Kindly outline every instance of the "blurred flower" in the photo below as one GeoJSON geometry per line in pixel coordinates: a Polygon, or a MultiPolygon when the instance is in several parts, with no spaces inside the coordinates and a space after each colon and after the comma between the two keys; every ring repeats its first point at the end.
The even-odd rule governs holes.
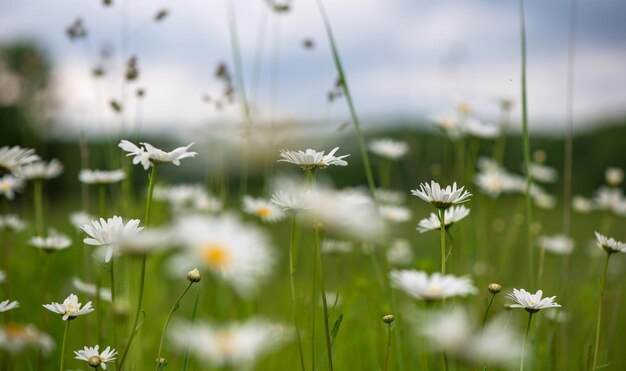
{"type": "Polygon", "coordinates": [[[380,205],[379,208],[380,215],[387,220],[391,222],[405,222],[410,220],[412,216],[411,211],[407,208],[402,206],[388,205],[380,205]]]}
{"type": "MultiPolygon", "coordinates": [[[[96,285],[84,282],[79,277],[73,277],[72,281],[72,285],[73,285],[75,289],[89,296],[94,297],[97,295],[97,289],[96,285]]],[[[101,287],[99,291],[99,295],[101,299],[111,303],[112,296],[110,288],[105,288],[101,287]]]]}
{"type": "Polygon", "coordinates": [[[605,179],[608,185],[615,187],[619,186],[622,182],[624,178],[624,171],[620,168],[614,167],[610,167],[605,170],[605,179]]]}
{"type": "Polygon", "coordinates": [[[81,309],[82,304],[78,302],[77,296],[73,294],[70,294],[69,297],[64,300],[63,304],[61,304],[54,302],[50,304],[44,304],[43,307],[53,312],[61,315],[64,321],[73,319],[78,316],[83,315],[90,313],[94,310],[91,305],[91,301],[87,302],[81,309]]]}
{"type": "Polygon", "coordinates": [[[82,183],[89,184],[106,184],[115,183],[123,180],[126,176],[123,170],[121,169],[106,171],[108,170],[102,170],[82,169],[79,174],[79,179],[82,183]]]}
{"type": "Polygon", "coordinates": [[[257,319],[250,319],[245,322],[239,323],[233,323],[220,327],[204,324],[177,323],[172,326],[171,338],[175,346],[180,349],[189,349],[190,353],[203,362],[209,362],[216,366],[230,366],[251,364],[260,356],[276,348],[290,338],[290,332],[280,325],[270,324],[257,319]]]}
{"type": "Polygon", "coordinates": [[[441,300],[445,298],[456,296],[466,296],[470,294],[475,294],[479,291],[473,285],[471,281],[468,277],[458,277],[451,275],[442,276],[439,272],[433,273],[430,277],[425,271],[409,270],[392,270],[390,273],[391,286],[401,290],[418,300],[431,301],[441,300]]]}
{"type": "Polygon", "coordinates": [[[531,163],[529,167],[529,171],[531,178],[537,181],[545,183],[553,183],[557,180],[558,176],[558,172],[553,168],[537,163],[531,163]]]}
{"type": "Polygon", "coordinates": [[[176,257],[172,262],[174,272],[188,271],[200,264],[214,273],[218,275],[242,294],[248,294],[270,273],[274,263],[274,257],[270,247],[268,237],[265,232],[254,226],[242,223],[236,216],[229,214],[221,217],[191,216],[181,218],[176,225],[176,232],[185,249],[181,255],[176,257]]]}
{"type": "Polygon", "coordinates": [[[348,163],[343,159],[350,155],[337,156],[333,156],[340,147],[336,147],[325,156],[324,151],[319,152],[312,149],[308,149],[305,151],[292,151],[284,149],[280,150],[280,158],[277,162],[288,162],[300,166],[304,170],[323,169],[331,165],[342,166],[347,166],[348,163]]]}
{"type": "Polygon", "coordinates": [[[6,174],[0,178],[0,195],[4,195],[7,199],[11,200],[14,198],[15,192],[20,192],[24,185],[23,179],[14,176],[10,174],[6,174]]]}
{"type": "Polygon", "coordinates": [[[593,209],[593,205],[592,201],[584,197],[578,195],[573,197],[572,202],[572,206],[574,210],[580,213],[588,213],[592,211],[593,209]]]}
{"type": "Polygon", "coordinates": [[[496,125],[486,124],[474,118],[469,118],[471,119],[466,120],[464,130],[466,132],[472,136],[484,139],[492,139],[498,136],[499,132],[499,129],[496,125]]]}
{"type": "Polygon", "coordinates": [[[92,220],[91,225],[87,224],[82,226],[81,228],[89,237],[84,239],[84,243],[95,246],[107,246],[105,262],[109,262],[113,254],[113,249],[118,242],[124,239],[129,239],[144,228],[139,226],[140,221],[137,219],[132,219],[125,224],[122,218],[118,216],[114,216],[105,220],[103,217],[98,220],[92,220]]]}
{"type": "Polygon", "coordinates": [[[542,236],[539,240],[539,245],[543,247],[546,251],[558,255],[567,255],[571,254],[574,248],[574,241],[570,238],[566,236],[562,235],[557,235],[553,236],[542,236]]]}
{"type": "Polygon", "coordinates": [[[446,112],[431,117],[430,119],[434,124],[434,125],[440,129],[445,133],[452,139],[459,139],[462,135],[462,131],[460,123],[456,114],[452,113],[446,112]]]}
{"type": "Polygon", "coordinates": [[[284,212],[276,205],[273,203],[271,201],[259,198],[255,198],[248,196],[243,196],[243,211],[248,214],[254,215],[258,217],[263,221],[273,223],[282,220],[285,216],[284,212]]]}
{"type": "Polygon", "coordinates": [[[302,193],[290,192],[282,190],[277,190],[272,196],[271,201],[280,207],[285,211],[299,212],[305,207],[302,193]]]}
{"type": "Polygon", "coordinates": [[[446,188],[442,188],[437,182],[431,180],[431,184],[425,183],[420,184],[420,189],[411,190],[411,193],[415,196],[420,197],[421,199],[430,203],[437,208],[441,209],[445,209],[453,205],[468,201],[472,194],[468,192],[463,187],[457,188],[456,182],[451,186],[447,186],[446,188]]]}
{"type": "Polygon", "coordinates": [[[95,217],[91,215],[84,211],[78,211],[70,214],[69,218],[71,223],[75,228],[80,230],[83,225],[91,223],[92,220],[96,219],[95,217]]]}
{"type": "Polygon", "coordinates": [[[7,146],[0,147],[0,169],[10,172],[14,174],[18,174],[19,169],[23,166],[27,165],[40,159],[38,155],[36,154],[34,149],[27,148],[23,148],[19,146],[15,146],[11,147],[7,146]]]}
{"type": "Polygon", "coordinates": [[[405,156],[409,149],[409,147],[407,143],[403,141],[398,141],[393,139],[387,138],[382,138],[380,139],[372,140],[369,144],[369,150],[373,153],[381,157],[386,158],[392,160],[397,160],[405,156]]]}
{"type": "Polygon", "coordinates": [[[570,313],[567,312],[561,309],[557,309],[559,310],[554,310],[546,312],[546,317],[550,320],[557,323],[565,323],[569,321],[571,316],[570,313]]]}
{"type": "Polygon", "coordinates": [[[518,290],[513,288],[513,292],[508,294],[507,297],[513,300],[515,303],[510,305],[510,308],[520,308],[524,309],[530,313],[535,313],[542,309],[562,307],[554,301],[556,296],[542,298],[543,293],[542,290],[538,290],[534,295],[522,289],[518,290]]]}
{"type": "Polygon", "coordinates": [[[378,202],[384,204],[402,204],[405,200],[405,194],[401,192],[385,189],[379,189],[381,188],[375,190],[375,197],[378,202]]]}
{"type": "MultiPolygon", "coordinates": [[[[462,205],[454,206],[449,208],[444,211],[444,215],[445,227],[446,229],[469,215],[470,211],[469,209],[462,205]]],[[[418,224],[417,230],[421,233],[424,233],[433,230],[441,230],[441,221],[439,217],[436,213],[431,213],[429,217],[421,220],[418,224]]]]}
{"type": "Polygon", "coordinates": [[[626,211],[626,201],[623,196],[622,190],[618,188],[611,188],[603,186],[598,189],[593,199],[594,204],[597,209],[608,211],[620,215],[626,211]]]}
{"type": "Polygon", "coordinates": [[[610,254],[619,252],[626,253],[626,243],[618,241],[613,238],[609,238],[597,232],[594,232],[597,240],[596,245],[605,251],[610,254]]]}
{"type": "Polygon", "coordinates": [[[25,223],[16,215],[12,214],[7,214],[5,215],[0,215],[0,230],[5,230],[9,231],[16,232],[22,231],[25,227],[25,223]]]}
{"type": "Polygon", "coordinates": [[[8,323],[0,327],[0,348],[1,348],[12,354],[18,353],[27,347],[32,347],[40,349],[44,354],[48,354],[54,346],[54,343],[51,337],[47,334],[38,330],[32,324],[20,325],[12,323],[8,323]]]}
{"type": "Polygon", "coordinates": [[[126,140],[121,140],[118,146],[124,151],[129,152],[126,156],[134,156],[133,161],[134,165],[141,163],[145,171],[152,165],[162,163],[171,163],[177,166],[180,166],[180,160],[196,156],[197,152],[190,152],[189,149],[194,143],[188,145],[183,147],[179,147],[170,152],[166,152],[153,146],[149,143],[143,142],[139,143],[144,147],[140,147],[126,140]]]}
{"type": "Polygon", "coordinates": [[[154,190],[153,197],[155,200],[168,202],[171,208],[177,213],[182,213],[190,211],[217,212],[222,209],[222,202],[217,198],[209,194],[201,184],[178,184],[166,187],[162,186],[156,186],[154,190]]]}
{"type": "Polygon", "coordinates": [[[345,241],[329,239],[323,239],[321,250],[322,254],[346,254],[352,252],[353,248],[353,241],[345,241]]]}
{"type": "Polygon", "coordinates": [[[19,302],[17,301],[3,300],[5,301],[0,302],[0,312],[5,312],[19,307],[19,302]]]}
{"type": "Polygon", "coordinates": [[[536,206],[543,209],[553,209],[556,205],[556,201],[555,197],[548,194],[542,191],[539,191],[534,194],[532,198],[536,206]]]}
{"type": "Polygon", "coordinates": [[[40,236],[34,236],[29,240],[29,244],[46,252],[52,252],[68,248],[72,243],[71,239],[66,236],[61,234],[56,233],[46,237],[40,236]]]}
{"type": "Polygon", "coordinates": [[[408,265],[412,263],[414,259],[414,255],[410,244],[408,240],[402,239],[397,239],[392,242],[390,246],[387,250],[386,256],[389,263],[396,266],[404,266],[408,265]]]}
{"type": "Polygon", "coordinates": [[[106,363],[116,360],[117,351],[115,349],[111,349],[108,345],[105,351],[99,352],[99,345],[95,345],[94,347],[89,347],[85,346],[83,350],[74,351],[75,355],[76,355],[75,359],[82,360],[88,362],[90,366],[95,367],[93,368],[101,367],[102,369],[106,369],[106,363]]]}
{"type": "Polygon", "coordinates": [[[134,232],[122,234],[115,244],[115,254],[139,257],[165,249],[173,240],[173,235],[171,231],[161,228],[148,228],[138,230],[136,234],[134,232]]]}
{"type": "Polygon", "coordinates": [[[482,192],[492,197],[498,197],[501,193],[514,192],[518,191],[523,188],[524,179],[520,177],[510,174],[498,166],[499,167],[489,167],[480,171],[475,175],[474,180],[475,183],[482,192]]]}
{"type": "Polygon", "coordinates": [[[28,180],[47,179],[51,179],[56,177],[63,172],[63,166],[56,158],[47,163],[42,161],[33,162],[27,165],[25,165],[19,168],[18,175],[23,178],[28,180]]]}

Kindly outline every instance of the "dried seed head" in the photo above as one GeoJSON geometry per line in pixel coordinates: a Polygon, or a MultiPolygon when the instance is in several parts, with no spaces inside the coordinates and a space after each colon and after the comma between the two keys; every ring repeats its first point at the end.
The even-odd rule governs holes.
{"type": "Polygon", "coordinates": [[[502,288],[500,284],[496,283],[492,283],[488,285],[488,289],[491,293],[496,294],[500,292],[502,288]]]}

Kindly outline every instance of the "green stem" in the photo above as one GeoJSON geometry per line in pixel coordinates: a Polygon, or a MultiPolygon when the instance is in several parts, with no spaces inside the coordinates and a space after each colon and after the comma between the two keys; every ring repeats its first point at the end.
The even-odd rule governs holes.
{"type": "Polygon", "coordinates": [[[155,370],[158,371],[159,369],[159,361],[161,357],[162,347],[166,331],[170,321],[173,314],[179,307],[181,301],[184,296],[191,287],[194,282],[190,281],[188,285],[177,299],[168,315],[165,323],[163,329],[160,340],[159,345],[156,361],[156,366],[155,370]]]}
{"type": "Polygon", "coordinates": [[[65,352],[66,340],[68,330],[70,323],[70,319],[65,320],[65,327],[63,336],[61,352],[60,357],[60,371],[64,371],[65,352]]]}
{"type": "Polygon", "coordinates": [[[390,187],[391,179],[392,161],[385,158],[381,158],[379,162],[380,169],[379,172],[379,180],[381,188],[387,189],[390,187]]]}
{"type": "Polygon", "coordinates": [[[492,295],[488,305],[486,308],[482,323],[483,327],[485,325],[488,315],[489,312],[494,300],[496,294],[494,293],[492,293],[492,295]]]}
{"type": "Polygon", "coordinates": [[[368,183],[372,196],[375,197],[375,184],[368,153],[366,149],[365,141],[361,129],[360,122],[355,109],[351,93],[349,87],[334,38],[329,20],[321,0],[317,0],[318,7],[322,16],[327,36],[331,47],[334,63],[338,74],[339,79],[342,83],[343,88],[346,99],[348,105],[359,143],[360,153],[362,157],[368,183]]]}
{"type": "Polygon", "coordinates": [[[99,211],[100,217],[105,218],[106,216],[106,185],[102,183],[99,187],[99,211]]]}
{"type": "Polygon", "coordinates": [[[387,327],[387,343],[385,360],[384,365],[384,369],[382,370],[387,371],[388,369],[389,358],[391,347],[391,324],[388,324],[387,327]]]}
{"type": "MultiPolygon", "coordinates": [[[[313,260],[312,277],[311,284],[312,282],[311,301],[311,306],[312,310],[311,315],[311,361],[312,365],[311,370],[316,370],[315,345],[315,314],[316,296],[316,292],[317,266],[317,260],[314,256],[313,260]]],[[[316,254],[315,250],[313,254],[316,254]]]]}
{"type": "Polygon", "coordinates": [[[607,268],[608,268],[609,261],[611,254],[607,252],[600,282],[600,293],[598,301],[598,307],[596,328],[595,337],[594,353],[593,357],[592,370],[595,371],[597,366],[598,354],[600,339],[601,326],[602,306],[607,268]]]}
{"type": "Polygon", "coordinates": [[[303,346],[297,317],[298,309],[295,285],[295,264],[296,234],[297,217],[295,213],[292,218],[291,229],[291,236],[289,250],[289,271],[290,281],[291,297],[293,309],[293,319],[296,332],[298,349],[301,367],[303,371],[305,370],[303,346]]]}
{"type": "MultiPolygon", "coordinates": [[[[115,304],[116,291],[115,286],[116,288],[115,281],[115,267],[114,263],[116,257],[112,256],[110,262],[109,271],[110,275],[111,293],[111,308],[112,324],[111,322],[113,337],[113,345],[117,347],[117,322],[115,316],[116,305],[115,304]]],[[[96,296],[99,297],[100,295],[99,289],[96,293],[96,296]]]]}
{"type": "Polygon", "coordinates": [[[44,222],[43,213],[43,204],[42,179],[35,179],[33,184],[34,186],[34,203],[36,224],[36,228],[38,236],[44,236],[45,234],[44,222]]]}
{"type": "Polygon", "coordinates": [[[523,343],[520,364],[520,371],[524,371],[524,365],[526,346],[528,337],[532,319],[533,313],[529,311],[529,317],[523,343]]]}
{"type": "Polygon", "coordinates": [[[330,336],[329,319],[327,301],[326,294],[324,286],[324,279],[322,263],[320,233],[319,228],[315,227],[315,250],[318,269],[318,277],[320,284],[320,288],[322,299],[324,319],[325,333],[326,347],[328,358],[329,371],[333,371],[332,345],[330,336]]]}
{"type": "Polygon", "coordinates": [[[438,209],[441,226],[440,229],[440,240],[441,270],[441,274],[444,275],[446,274],[446,254],[445,233],[446,235],[445,228],[445,209],[438,209]]]}

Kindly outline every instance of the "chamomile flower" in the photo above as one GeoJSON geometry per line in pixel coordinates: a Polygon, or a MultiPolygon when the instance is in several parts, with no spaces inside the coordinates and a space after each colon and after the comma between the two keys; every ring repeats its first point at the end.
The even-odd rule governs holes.
{"type": "Polygon", "coordinates": [[[34,236],[29,240],[29,244],[44,251],[48,253],[68,248],[72,243],[71,239],[66,236],[61,234],[56,233],[46,237],[40,236],[34,236]]]}
{"type": "Polygon", "coordinates": [[[626,243],[621,242],[616,240],[612,237],[610,238],[597,232],[594,232],[596,237],[596,246],[611,254],[619,252],[626,253],[626,243]]]}
{"type": "Polygon", "coordinates": [[[56,158],[47,163],[42,161],[34,162],[23,166],[19,168],[18,175],[23,178],[29,180],[36,180],[51,179],[56,177],[60,175],[63,171],[63,166],[56,158]]]}
{"type": "Polygon", "coordinates": [[[125,179],[126,175],[122,169],[112,170],[102,170],[82,169],[79,174],[79,179],[81,183],[88,184],[108,184],[120,182],[121,180],[125,179]]]}
{"type": "Polygon", "coordinates": [[[43,307],[53,312],[61,315],[64,321],[68,320],[72,320],[78,316],[85,315],[89,313],[93,312],[91,301],[87,302],[84,306],[78,302],[78,298],[75,294],[71,294],[64,300],[65,301],[61,304],[54,302],[50,304],[44,304],[43,307]]]}
{"type": "Polygon", "coordinates": [[[19,302],[17,301],[3,300],[5,301],[0,302],[0,312],[5,312],[19,307],[19,302]]]}
{"type": "MultiPolygon", "coordinates": [[[[444,216],[445,228],[448,228],[468,216],[471,210],[462,205],[454,206],[444,210],[445,215],[444,216]]],[[[441,230],[441,221],[438,215],[432,212],[429,217],[421,220],[418,224],[417,230],[421,233],[424,233],[433,230],[441,230]]]]}
{"type": "Polygon", "coordinates": [[[535,313],[543,309],[562,307],[553,300],[557,297],[555,296],[542,298],[543,293],[542,290],[538,290],[534,295],[522,289],[518,290],[513,288],[513,292],[506,296],[515,302],[509,306],[512,308],[520,308],[525,310],[530,313],[535,313]]]}
{"type": "Polygon", "coordinates": [[[154,190],[153,199],[160,201],[167,202],[175,213],[183,213],[192,211],[211,212],[217,212],[221,210],[223,206],[221,201],[208,193],[203,185],[197,184],[178,184],[170,186],[156,186],[154,190]]]}
{"type": "Polygon", "coordinates": [[[430,203],[437,208],[441,209],[445,209],[453,205],[462,203],[468,201],[472,194],[465,190],[464,187],[457,188],[456,182],[451,186],[443,188],[435,181],[431,181],[430,184],[426,183],[420,184],[420,189],[411,190],[412,194],[430,203]]]}
{"type": "Polygon", "coordinates": [[[280,158],[277,162],[288,162],[299,166],[304,170],[324,169],[329,166],[333,165],[338,166],[347,166],[348,163],[343,159],[350,155],[335,156],[335,154],[340,147],[336,147],[326,155],[324,151],[317,151],[312,149],[308,149],[304,151],[292,151],[284,149],[280,150],[280,158]]]}
{"type": "Polygon", "coordinates": [[[179,220],[176,226],[176,233],[184,248],[182,254],[174,258],[171,263],[173,272],[184,272],[196,267],[207,269],[220,277],[242,294],[247,294],[257,287],[259,283],[269,275],[274,264],[274,255],[265,232],[254,226],[242,223],[238,218],[230,214],[221,217],[193,216],[185,217],[179,220]]]}
{"type": "MultiPolygon", "coordinates": [[[[72,285],[73,285],[75,289],[83,293],[92,297],[96,296],[98,292],[96,285],[84,282],[79,277],[73,277],[72,281],[72,285]]],[[[111,302],[112,297],[111,290],[108,288],[101,287],[99,291],[99,295],[101,299],[106,301],[111,302]]]]}
{"type": "Polygon", "coordinates": [[[4,146],[0,148],[0,168],[16,175],[21,167],[27,165],[40,159],[38,155],[36,155],[34,149],[24,148],[17,146],[10,147],[8,146],[4,146]]]}
{"type": "Polygon", "coordinates": [[[305,208],[304,199],[304,192],[286,191],[281,189],[274,192],[271,199],[272,202],[283,209],[285,211],[290,211],[296,213],[300,211],[305,208]]]}
{"type": "Polygon", "coordinates": [[[26,226],[24,222],[16,215],[10,214],[5,215],[0,215],[0,230],[5,230],[14,232],[18,232],[24,230],[26,226]]]}
{"type": "Polygon", "coordinates": [[[406,222],[410,220],[412,216],[411,211],[407,208],[402,206],[390,205],[380,205],[379,208],[379,212],[382,217],[391,222],[401,223],[402,222],[406,222]]]}
{"type": "Polygon", "coordinates": [[[74,351],[75,359],[86,361],[92,367],[96,369],[100,366],[103,370],[107,368],[106,363],[116,360],[117,351],[108,347],[100,353],[98,344],[93,347],[89,347],[85,346],[83,350],[74,351]]]}
{"type": "Polygon", "coordinates": [[[139,226],[140,221],[137,219],[132,219],[125,224],[122,218],[118,216],[115,216],[106,220],[102,218],[92,221],[90,226],[88,223],[80,228],[90,237],[84,239],[84,243],[95,246],[107,246],[105,262],[109,262],[113,254],[113,249],[117,243],[124,239],[130,239],[144,228],[139,226]]]}
{"type": "Polygon", "coordinates": [[[3,349],[12,354],[18,353],[28,347],[31,347],[39,349],[45,354],[49,354],[54,347],[54,343],[51,337],[47,334],[38,330],[32,324],[22,325],[13,323],[9,323],[0,327],[0,348],[3,349]]]}
{"type": "Polygon", "coordinates": [[[457,277],[453,275],[442,275],[438,272],[434,273],[430,276],[424,271],[410,270],[394,270],[390,272],[390,278],[392,287],[399,289],[418,300],[430,301],[434,301],[456,296],[466,296],[471,294],[475,294],[479,291],[473,285],[469,277],[457,277]]]}
{"type": "Polygon", "coordinates": [[[562,235],[557,235],[553,236],[542,236],[539,240],[539,245],[545,249],[545,251],[558,255],[567,255],[571,254],[574,248],[574,241],[570,238],[566,236],[562,235]]]}
{"type": "Polygon", "coordinates": [[[273,223],[282,220],[285,216],[285,215],[281,208],[276,205],[272,201],[260,198],[255,198],[248,196],[244,196],[242,202],[243,200],[243,211],[248,214],[256,216],[265,222],[273,223]]]}
{"type": "Polygon", "coordinates": [[[619,186],[622,182],[624,178],[624,173],[623,169],[615,167],[610,167],[606,169],[605,174],[605,179],[608,185],[615,187],[619,186]]]}
{"type": "Polygon", "coordinates": [[[369,150],[373,153],[381,157],[392,160],[397,160],[405,156],[409,149],[409,147],[407,143],[403,141],[398,141],[393,139],[387,138],[383,138],[379,139],[373,140],[369,142],[369,150]]]}
{"type": "Polygon", "coordinates": [[[195,157],[197,153],[189,151],[189,149],[194,143],[181,147],[179,147],[169,152],[164,151],[145,142],[139,143],[143,146],[140,147],[126,140],[121,140],[118,146],[124,151],[129,152],[126,156],[133,156],[133,164],[141,164],[146,171],[151,166],[162,163],[171,163],[177,166],[180,166],[180,160],[187,158],[195,157]]]}
{"type": "Polygon", "coordinates": [[[7,199],[12,200],[14,197],[16,192],[20,192],[24,185],[24,179],[16,177],[10,174],[6,174],[0,178],[0,195],[4,195],[7,199]]]}

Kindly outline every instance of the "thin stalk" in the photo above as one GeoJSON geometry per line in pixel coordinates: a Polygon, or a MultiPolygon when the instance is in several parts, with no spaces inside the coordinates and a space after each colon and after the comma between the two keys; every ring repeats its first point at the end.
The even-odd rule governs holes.
{"type": "MultiPolygon", "coordinates": [[[[141,270],[139,291],[136,311],[130,335],[119,362],[119,370],[122,370],[123,365],[133,340],[137,332],[137,326],[140,316],[143,297],[145,278],[146,265],[147,255],[143,255],[141,263],[141,270]]],[[[151,173],[149,179],[149,186],[146,204],[145,223],[146,228],[149,224],[150,220],[151,204],[157,170],[157,165],[153,163],[151,173]]]]}
{"type": "MultiPolygon", "coordinates": [[[[116,295],[115,286],[115,278],[114,261],[116,257],[112,256],[110,261],[109,270],[111,290],[111,313],[112,323],[113,343],[114,347],[117,347],[117,323],[115,320],[115,299],[116,295]]],[[[106,206],[106,184],[100,184],[99,189],[99,211],[100,217],[105,218],[107,213],[106,206]]],[[[100,292],[98,287],[98,289],[95,296],[99,298],[100,292]]],[[[116,358],[115,363],[119,362],[116,358]]]]}
{"type": "Polygon", "coordinates": [[[500,133],[495,143],[493,153],[493,157],[499,165],[502,165],[506,148],[507,132],[510,121],[510,104],[503,102],[501,105],[500,133]]]}
{"type": "Polygon", "coordinates": [[[346,99],[348,105],[359,143],[360,153],[362,157],[369,188],[373,197],[375,197],[375,184],[368,153],[366,149],[365,141],[361,129],[360,122],[355,109],[352,97],[334,38],[332,31],[331,25],[321,0],[317,0],[318,7],[322,17],[328,39],[331,47],[334,63],[342,85],[346,99]]]}
{"type": "Polygon", "coordinates": [[[526,219],[528,259],[528,263],[531,287],[535,287],[533,270],[534,262],[534,253],[531,228],[532,218],[532,211],[530,190],[531,188],[531,180],[529,171],[530,163],[530,146],[528,124],[527,84],[526,77],[526,38],[525,23],[524,0],[519,1],[520,8],[521,56],[522,60],[521,67],[521,84],[522,106],[522,139],[524,159],[525,185],[525,199],[526,219]]]}
{"type": "Polygon", "coordinates": [[[328,308],[325,288],[324,287],[324,279],[321,254],[321,249],[320,232],[318,228],[315,228],[315,249],[316,257],[318,268],[318,275],[322,300],[324,315],[325,336],[326,342],[326,350],[328,355],[328,359],[329,371],[333,371],[333,366],[332,347],[330,335],[329,321],[328,308]]]}
{"type": "Polygon", "coordinates": [[[159,361],[161,357],[162,348],[165,335],[168,326],[170,321],[173,314],[179,307],[181,301],[184,296],[194,283],[193,281],[190,281],[188,285],[177,299],[168,315],[165,323],[163,329],[160,340],[159,345],[156,361],[156,366],[155,370],[158,371],[159,369],[159,361]]]}
{"type": "Polygon", "coordinates": [[[105,218],[106,216],[106,185],[102,183],[99,187],[99,211],[100,217],[105,218]]]}
{"type": "Polygon", "coordinates": [[[381,158],[379,162],[380,169],[379,170],[379,183],[381,187],[387,189],[390,187],[391,179],[392,164],[391,160],[385,158],[381,158]]]}
{"type": "Polygon", "coordinates": [[[441,226],[440,227],[440,245],[441,267],[441,274],[444,275],[446,274],[446,252],[445,233],[446,235],[445,228],[445,209],[438,209],[441,226]]]}
{"type": "Polygon", "coordinates": [[[297,320],[298,309],[295,285],[295,264],[296,234],[297,217],[295,213],[292,218],[291,229],[291,236],[289,250],[289,271],[291,295],[293,310],[293,319],[296,332],[298,349],[301,367],[303,371],[305,370],[303,346],[300,332],[298,318],[297,320]]]}
{"type": "Polygon", "coordinates": [[[528,337],[531,324],[532,320],[533,313],[529,311],[529,317],[525,334],[523,344],[521,357],[520,364],[520,371],[524,371],[524,365],[526,346],[528,337]]]}
{"type": "Polygon", "coordinates": [[[541,281],[543,274],[544,269],[545,253],[545,245],[542,241],[541,243],[540,250],[539,262],[538,275],[538,282],[542,282],[541,281]]]}
{"type": "Polygon", "coordinates": [[[387,324],[387,343],[385,360],[384,365],[384,371],[388,371],[389,355],[390,355],[391,345],[391,324],[387,324]]]}
{"type": "Polygon", "coordinates": [[[486,308],[482,323],[483,327],[485,325],[488,315],[489,312],[495,298],[496,294],[497,293],[492,293],[488,306],[486,308]]]}
{"type": "Polygon", "coordinates": [[[64,371],[65,370],[64,366],[65,358],[65,351],[66,339],[68,330],[70,323],[70,319],[67,319],[65,325],[64,333],[63,336],[61,352],[60,357],[60,371],[64,371]]]}
{"type": "Polygon", "coordinates": [[[606,275],[607,270],[611,254],[607,252],[600,282],[600,293],[598,301],[598,307],[596,329],[595,336],[594,353],[593,357],[592,370],[595,371],[597,366],[599,345],[600,341],[601,324],[602,308],[602,304],[604,295],[604,291],[606,275]]]}
{"type": "Polygon", "coordinates": [[[39,236],[45,236],[45,231],[43,213],[43,204],[42,179],[35,179],[33,183],[34,185],[34,207],[36,223],[36,231],[39,236]]]}
{"type": "MultiPolygon", "coordinates": [[[[316,285],[317,271],[318,269],[317,264],[317,260],[315,257],[311,260],[313,261],[312,275],[311,308],[312,308],[311,317],[311,370],[316,370],[315,345],[315,314],[316,292],[316,285]]],[[[316,252],[313,253],[316,254],[316,252]]]]}

